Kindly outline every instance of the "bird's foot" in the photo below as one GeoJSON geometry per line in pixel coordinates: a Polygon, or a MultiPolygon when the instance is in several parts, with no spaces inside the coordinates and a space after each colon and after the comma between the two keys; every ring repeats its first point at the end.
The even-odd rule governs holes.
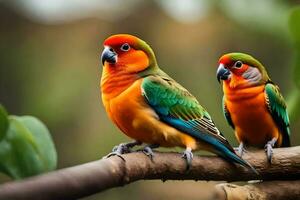
{"type": "Polygon", "coordinates": [[[265,150],[267,155],[268,162],[271,163],[272,161],[273,149],[271,144],[269,143],[268,142],[265,146],[265,150]]]}
{"type": "Polygon", "coordinates": [[[145,148],[141,151],[147,156],[151,158],[149,159],[152,159],[154,155],[153,151],[152,150],[149,146],[148,146],[144,147],[145,148]]]}
{"type": "Polygon", "coordinates": [[[110,153],[103,158],[108,158],[112,156],[117,156],[123,160],[125,163],[125,160],[123,156],[121,155],[124,154],[119,152],[119,151],[114,151],[110,153]]]}
{"type": "Polygon", "coordinates": [[[242,157],[244,152],[245,154],[247,152],[245,148],[244,149],[244,145],[242,141],[239,145],[239,147],[234,148],[234,149],[239,156],[242,157]]]}
{"type": "Polygon", "coordinates": [[[192,151],[190,147],[187,147],[185,151],[183,152],[182,159],[183,157],[186,161],[187,165],[187,171],[189,170],[192,164],[193,156],[193,155],[192,151]]]}
{"type": "Polygon", "coordinates": [[[274,146],[277,140],[276,138],[271,139],[273,140],[268,141],[266,145],[265,144],[265,149],[267,156],[268,162],[271,163],[272,163],[273,149],[274,146]]]}
{"type": "Polygon", "coordinates": [[[122,154],[129,153],[131,152],[131,148],[137,145],[139,145],[142,143],[138,141],[133,141],[135,142],[123,143],[122,143],[118,145],[113,148],[111,153],[110,153],[104,158],[108,158],[112,156],[117,156],[121,158],[121,159],[125,161],[125,160],[122,155],[122,154]]]}
{"type": "Polygon", "coordinates": [[[154,155],[153,149],[156,148],[157,148],[160,146],[156,144],[149,144],[151,145],[147,145],[143,148],[142,152],[152,160],[154,155]]]}

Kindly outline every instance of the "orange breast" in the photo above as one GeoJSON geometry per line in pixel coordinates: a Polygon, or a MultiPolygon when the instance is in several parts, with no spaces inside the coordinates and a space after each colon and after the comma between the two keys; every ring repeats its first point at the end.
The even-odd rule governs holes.
{"type": "Polygon", "coordinates": [[[230,113],[233,122],[235,126],[235,133],[237,138],[239,142],[243,142],[250,145],[255,146],[263,147],[266,143],[274,137],[278,138],[278,143],[281,144],[281,136],[279,131],[267,108],[265,101],[264,85],[262,86],[251,87],[242,89],[231,89],[228,85],[224,84],[223,87],[226,100],[226,106],[230,113]]]}
{"type": "MultiPolygon", "coordinates": [[[[157,115],[154,110],[149,107],[141,93],[141,87],[142,79],[137,79],[131,83],[124,89],[116,88],[114,90],[112,85],[110,90],[104,90],[108,87],[104,82],[102,85],[102,97],[104,105],[108,114],[111,119],[127,136],[145,143],[153,144],[157,144],[168,147],[173,146],[183,146],[181,147],[190,146],[193,150],[197,148],[199,144],[191,137],[164,123],[160,121],[157,115]]],[[[118,83],[121,85],[126,85],[124,84],[118,83]]]]}
{"type": "Polygon", "coordinates": [[[119,95],[111,99],[108,103],[106,107],[110,117],[121,130],[128,136],[137,140],[149,143],[155,140],[160,140],[164,138],[154,138],[160,136],[157,135],[153,135],[153,125],[150,123],[155,123],[155,118],[157,121],[158,117],[155,112],[146,105],[144,100],[141,94],[141,87],[140,89],[141,80],[137,80],[119,95]]]}

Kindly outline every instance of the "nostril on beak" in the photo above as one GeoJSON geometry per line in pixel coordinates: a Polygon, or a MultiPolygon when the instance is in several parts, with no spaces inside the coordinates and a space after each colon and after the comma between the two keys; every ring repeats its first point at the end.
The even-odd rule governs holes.
{"type": "Polygon", "coordinates": [[[104,66],[105,61],[112,64],[115,64],[117,60],[117,55],[114,51],[113,48],[109,47],[105,47],[102,53],[101,58],[102,63],[104,66]]]}
{"type": "Polygon", "coordinates": [[[217,74],[217,79],[220,84],[221,79],[222,80],[226,80],[228,79],[230,75],[230,71],[226,68],[225,68],[224,64],[221,63],[218,68],[217,72],[216,76],[217,74]]]}

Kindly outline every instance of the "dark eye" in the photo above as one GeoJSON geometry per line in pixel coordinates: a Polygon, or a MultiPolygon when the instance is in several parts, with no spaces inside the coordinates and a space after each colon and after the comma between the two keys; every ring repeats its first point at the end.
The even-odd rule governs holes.
{"type": "Polygon", "coordinates": [[[241,68],[243,64],[241,61],[237,61],[234,65],[235,68],[241,68]]]}
{"type": "Polygon", "coordinates": [[[121,48],[122,51],[126,51],[130,50],[130,48],[129,44],[125,43],[121,46],[120,50],[121,48]]]}

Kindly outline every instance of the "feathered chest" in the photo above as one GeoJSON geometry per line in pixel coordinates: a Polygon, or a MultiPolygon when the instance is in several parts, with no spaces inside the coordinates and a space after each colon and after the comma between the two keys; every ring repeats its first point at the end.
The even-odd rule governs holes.
{"type": "Polygon", "coordinates": [[[262,119],[270,118],[270,117],[266,103],[266,98],[264,90],[264,86],[258,86],[254,87],[236,90],[231,90],[224,91],[225,97],[225,104],[230,114],[233,121],[236,126],[241,126],[245,128],[249,126],[253,126],[253,123],[257,124],[264,123],[262,119]]]}
{"type": "Polygon", "coordinates": [[[249,89],[244,89],[241,91],[229,92],[225,93],[225,103],[226,107],[229,112],[236,131],[236,134],[240,141],[243,141],[256,146],[263,145],[269,140],[273,137],[277,137],[278,132],[276,126],[268,109],[266,102],[266,95],[264,91],[264,86],[259,86],[249,89]]]}
{"type": "Polygon", "coordinates": [[[109,69],[104,68],[102,73],[101,82],[100,84],[101,86],[102,99],[103,98],[107,101],[114,98],[122,93],[132,85],[139,77],[135,74],[127,73],[123,71],[115,70],[113,71],[109,69]]]}

